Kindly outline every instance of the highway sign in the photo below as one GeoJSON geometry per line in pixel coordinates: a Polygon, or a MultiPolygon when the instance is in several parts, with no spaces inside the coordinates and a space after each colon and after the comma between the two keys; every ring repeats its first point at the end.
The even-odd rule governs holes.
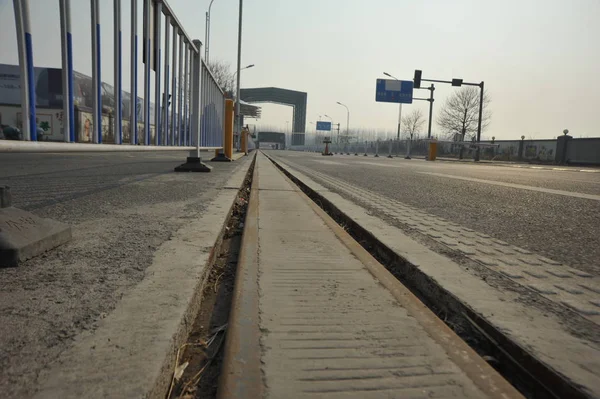
{"type": "Polygon", "coordinates": [[[317,121],[316,126],[316,130],[323,131],[331,131],[331,126],[332,126],[331,122],[321,121],[317,121]]]}
{"type": "Polygon", "coordinates": [[[388,79],[377,79],[376,86],[376,101],[379,102],[406,103],[412,103],[413,95],[413,81],[404,81],[388,79]]]}

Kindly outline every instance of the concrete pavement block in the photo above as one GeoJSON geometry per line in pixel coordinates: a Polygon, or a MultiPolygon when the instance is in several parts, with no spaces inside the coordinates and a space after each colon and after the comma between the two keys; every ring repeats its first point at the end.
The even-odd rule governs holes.
{"type": "Polygon", "coordinates": [[[49,219],[40,218],[32,213],[13,207],[0,208],[0,267],[12,267],[17,266],[19,262],[36,256],[46,251],[65,243],[71,239],[71,227],[66,224],[49,219]]]}

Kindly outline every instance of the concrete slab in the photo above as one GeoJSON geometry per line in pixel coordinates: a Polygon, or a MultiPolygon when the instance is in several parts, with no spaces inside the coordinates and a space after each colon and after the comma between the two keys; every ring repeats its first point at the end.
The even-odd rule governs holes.
{"type": "Polygon", "coordinates": [[[70,225],[49,219],[40,217],[30,212],[13,207],[0,208],[0,267],[13,267],[24,261],[65,243],[69,241],[72,237],[70,225]]]}

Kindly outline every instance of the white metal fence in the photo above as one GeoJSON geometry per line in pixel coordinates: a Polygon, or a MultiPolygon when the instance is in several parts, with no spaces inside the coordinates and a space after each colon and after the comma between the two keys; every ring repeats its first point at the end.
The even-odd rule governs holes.
{"type": "MultiPolygon", "coordinates": [[[[142,0],[143,14],[143,37],[138,47],[138,0],[131,0],[131,12],[130,93],[124,92],[122,83],[122,39],[121,0],[113,0],[114,60],[114,81],[112,86],[102,81],[100,34],[102,27],[100,21],[100,0],[89,0],[91,17],[92,76],[89,78],[93,93],[90,99],[91,119],[88,124],[91,130],[90,142],[104,148],[89,149],[81,145],[60,145],[56,143],[17,143],[0,139],[0,151],[47,151],[102,151],[125,150],[140,150],[143,145],[145,150],[219,149],[223,146],[224,107],[225,103],[224,94],[205,61],[201,59],[201,42],[190,38],[166,0],[142,0]],[[141,53],[144,72],[142,98],[138,98],[138,57],[141,53]],[[123,115],[124,108],[129,110],[129,115],[123,115]]],[[[26,142],[38,142],[36,110],[36,84],[34,70],[34,51],[30,26],[29,0],[13,0],[18,44],[21,91],[21,106],[20,139],[26,142]]],[[[71,0],[57,0],[60,10],[62,66],[61,70],[62,122],[62,136],[64,143],[70,144],[81,141],[76,122],[77,113],[82,111],[75,105],[71,13],[71,0]]]]}

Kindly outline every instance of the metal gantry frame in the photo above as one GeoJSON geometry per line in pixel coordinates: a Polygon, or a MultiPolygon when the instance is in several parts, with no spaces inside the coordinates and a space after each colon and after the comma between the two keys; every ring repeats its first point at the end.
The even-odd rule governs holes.
{"type": "MultiPolygon", "coordinates": [[[[36,144],[0,142],[0,151],[36,152],[53,151],[109,151],[142,150],[137,144],[154,147],[192,148],[219,149],[223,147],[223,126],[225,95],[200,52],[202,44],[199,40],[192,40],[183,27],[166,0],[135,0],[131,0],[130,39],[130,94],[128,115],[123,115],[123,105],[122,0],[113,0],[113,53],[114,117],[109,126],[103,126],[103,87],[109,88],[102,81],[100,0],[90,0],[90,21],[93,95],[92,102],[93,128],[91,142],[101,144],[109,139],[105,131],[113,131],[115,146],[104,144],[93,149],[89,146],[75,144],[84,138],[76,136],[75,116],[79,110],[75,109],[74,98],[73,40],[71,26],[71,0],[57,0],[59,4],[62,75],[63,113],[63,135],[65,144],[47,142],[36,144]],[[144,53],[144,76],[143,99],[138,99],[138,64],[140,47],[144,53]],[[143,3],[144,15],[142,46],[138,45],[138,22],[137,12],[143,3]],[[151,101],[153,101],[155,113],[151,117],[151,101]],[[141,129],[143,137],[138,137],[138,125],[141,129]],[[129,129],[123,128],[129,118],[129,129]],[[154,138],[150,127],[154,125],[154,138]]],[[[30,26],[29,0],[13,0],[21,76],[21,91],[22,129],[24,141],[37,141],[36,128],[36,102],[32,36],[30,26]]]]}

